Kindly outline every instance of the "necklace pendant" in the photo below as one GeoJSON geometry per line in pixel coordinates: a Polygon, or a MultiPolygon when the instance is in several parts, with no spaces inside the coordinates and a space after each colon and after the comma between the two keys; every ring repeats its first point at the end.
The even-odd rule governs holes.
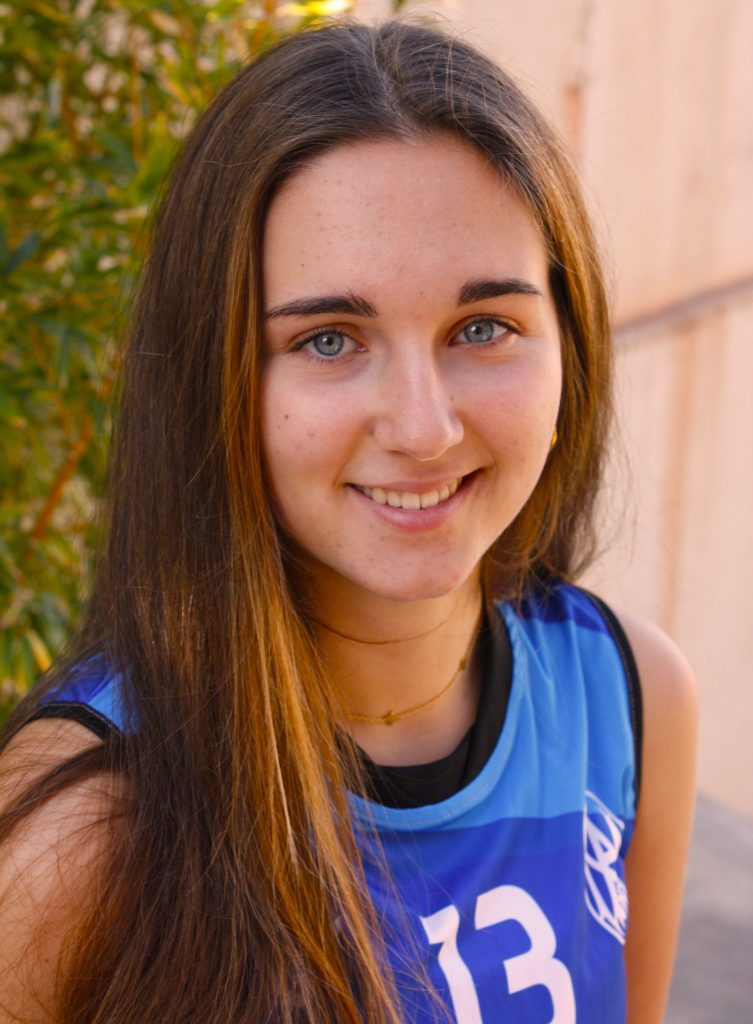
{"type": "Polygon", "coordinates": [[[386,725],[390,726],[399,720],[399,716],[392,711],[387,711],[382,718],[382,722],[386,725]]]}

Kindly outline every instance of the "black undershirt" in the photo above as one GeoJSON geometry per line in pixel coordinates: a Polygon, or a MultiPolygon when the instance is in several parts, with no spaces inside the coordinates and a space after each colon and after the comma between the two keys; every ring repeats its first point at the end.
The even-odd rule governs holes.
{"type": "Polygon", "coordinates": [[[499,738],[505,719],[512,674],[512,657],[508,633],[501,616],[493,613],[493,619],[485,619],[474,653],[480,653],[483,668],[480,699],[475,723],[452,752],[439,760],[426,764],[402,766],[378,766],[361,750],[361,757],[369,791],[369,798],[385,806],[397,808],[412,808],[440,802],[452,796],[470,783],[481,771],[487,762],[499,738]]]}

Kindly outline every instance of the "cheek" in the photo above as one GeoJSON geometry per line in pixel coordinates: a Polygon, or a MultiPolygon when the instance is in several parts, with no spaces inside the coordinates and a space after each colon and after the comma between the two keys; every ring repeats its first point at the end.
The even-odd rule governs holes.
{"type": "Polygon", "coordinates": [[[265,462],[274,494],[279,503],[286,495],[294,492],[304,485],[307,478],[315,469],[318,460],[319,442],[316,427],[307,424],[294,409],[287,410],[284,405],[266,409],[263,421],[263,445],[265,462]]]}
{"type": "Polygon", "coordinates": [[[477,391],[474,403],[490,443],[501,452],[528,459],[539,464],[548,451],[559,408],[561,389],[561,375],[558,361],[554,361],[540,368],[522,366],[498,380],[485,383],[477,391]],[[540,372],[530,372],[536,368],[540,372]]]}
{"type": "Polygon", "coordinates": [[[335,479],[346,435],[346,431],[341,412],[326,397],[303,393],[288,381],[271,373],[262,383],[261,407],[262,441],[265,461],[273,490],[278,501],[283,500],[285,495],[309,488],[312,483],[335,479]]]}

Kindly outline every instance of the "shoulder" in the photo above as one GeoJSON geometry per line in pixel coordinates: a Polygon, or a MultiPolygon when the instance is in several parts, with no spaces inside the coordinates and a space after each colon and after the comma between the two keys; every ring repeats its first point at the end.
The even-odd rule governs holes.
{"type": "Polygon", "coordinates": [[[683,833],[689,830],[694,792],[698,722],[698,689],[693,672],[686,659],[673,641],[658,627],[639,617],[620,610],[617,614],[633,653],[639,675],[642,706],[642,781],[637,823],[637,848],[643,848],[642,840],[649,829],[656,835],[662,830],[675,830],[683,833]]]}
{"type": "Polygon", "coordinates": [[[46,775],[72,758],[100,744],[100,739],[77,722],[48,719],[29,723],[12,739],[0,757],[0,993],[0,1024],[18,1018],[41,1022],[55,1019],[50,1008],[54,994],[55,968],[60,962],[66,941],[80,922],[83,908],[88,907],[108,832],[105,827],[115,799],[114,781],[100,772],[66,787],[15,822],[14,808],[46,775]]]}
{"type": "Polygon", "coordinates": [[[698,715],[698,689],[692,669],[677,645],[658,627],[640,617],[621,610],[616,613],[632,649],[638,670],[643,704],[646,751],[647,757],[658,754],[663,746],[694,741],[698,715]]]}
{"type": "Polygon", "coordinates": [[[661,1024],[669,989],[680,914],[684,877],[694,808],[698,714],[698,692],[693,672],[677,646],[657,627],[633,615],[621,611],[617,614],[632,648],[641,681],[643,709],[643,780],[634,833],[626,861],[630,914],[626,951],[629,1024],[661,1024]]]}
{"type": "Polygon", "coordinates": [[[92,731],[76,721],[60,718],[44,718],[27,723],[10,741],[0,755],[0,810],[4,810],[18,793],[32,785],[46,773],[71,758],[99,745],[101,741],[92,731]]]}

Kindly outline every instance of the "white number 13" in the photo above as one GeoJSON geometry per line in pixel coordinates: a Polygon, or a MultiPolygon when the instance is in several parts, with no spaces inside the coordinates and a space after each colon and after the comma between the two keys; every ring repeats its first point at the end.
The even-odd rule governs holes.
{"type": "MultiPolygon", "coordinates": [[[[553,1015],[548,1024],[575,1024],[576,1017],[574,993],[570,974],[563,963],[555,958],[556,938],[550,922],[533,898],[522,888],[515,886],[498,886],[477,897],[474,923],[477,930],[510,920],[518,922],[525,930],[531,942],[531,948],[526,952],[503,960],[509,992],[513,994],[535,985],[543,985],[548,989],[553,1005],[553,1015]]],[[[460,919],[457,908],[451,904],[421,920],[430,944],[440,944],[438,963],[446,979],[458,1024],[483,1024],[478,997],[472,977],[457,948],[457,936],[460,919]]]]}

